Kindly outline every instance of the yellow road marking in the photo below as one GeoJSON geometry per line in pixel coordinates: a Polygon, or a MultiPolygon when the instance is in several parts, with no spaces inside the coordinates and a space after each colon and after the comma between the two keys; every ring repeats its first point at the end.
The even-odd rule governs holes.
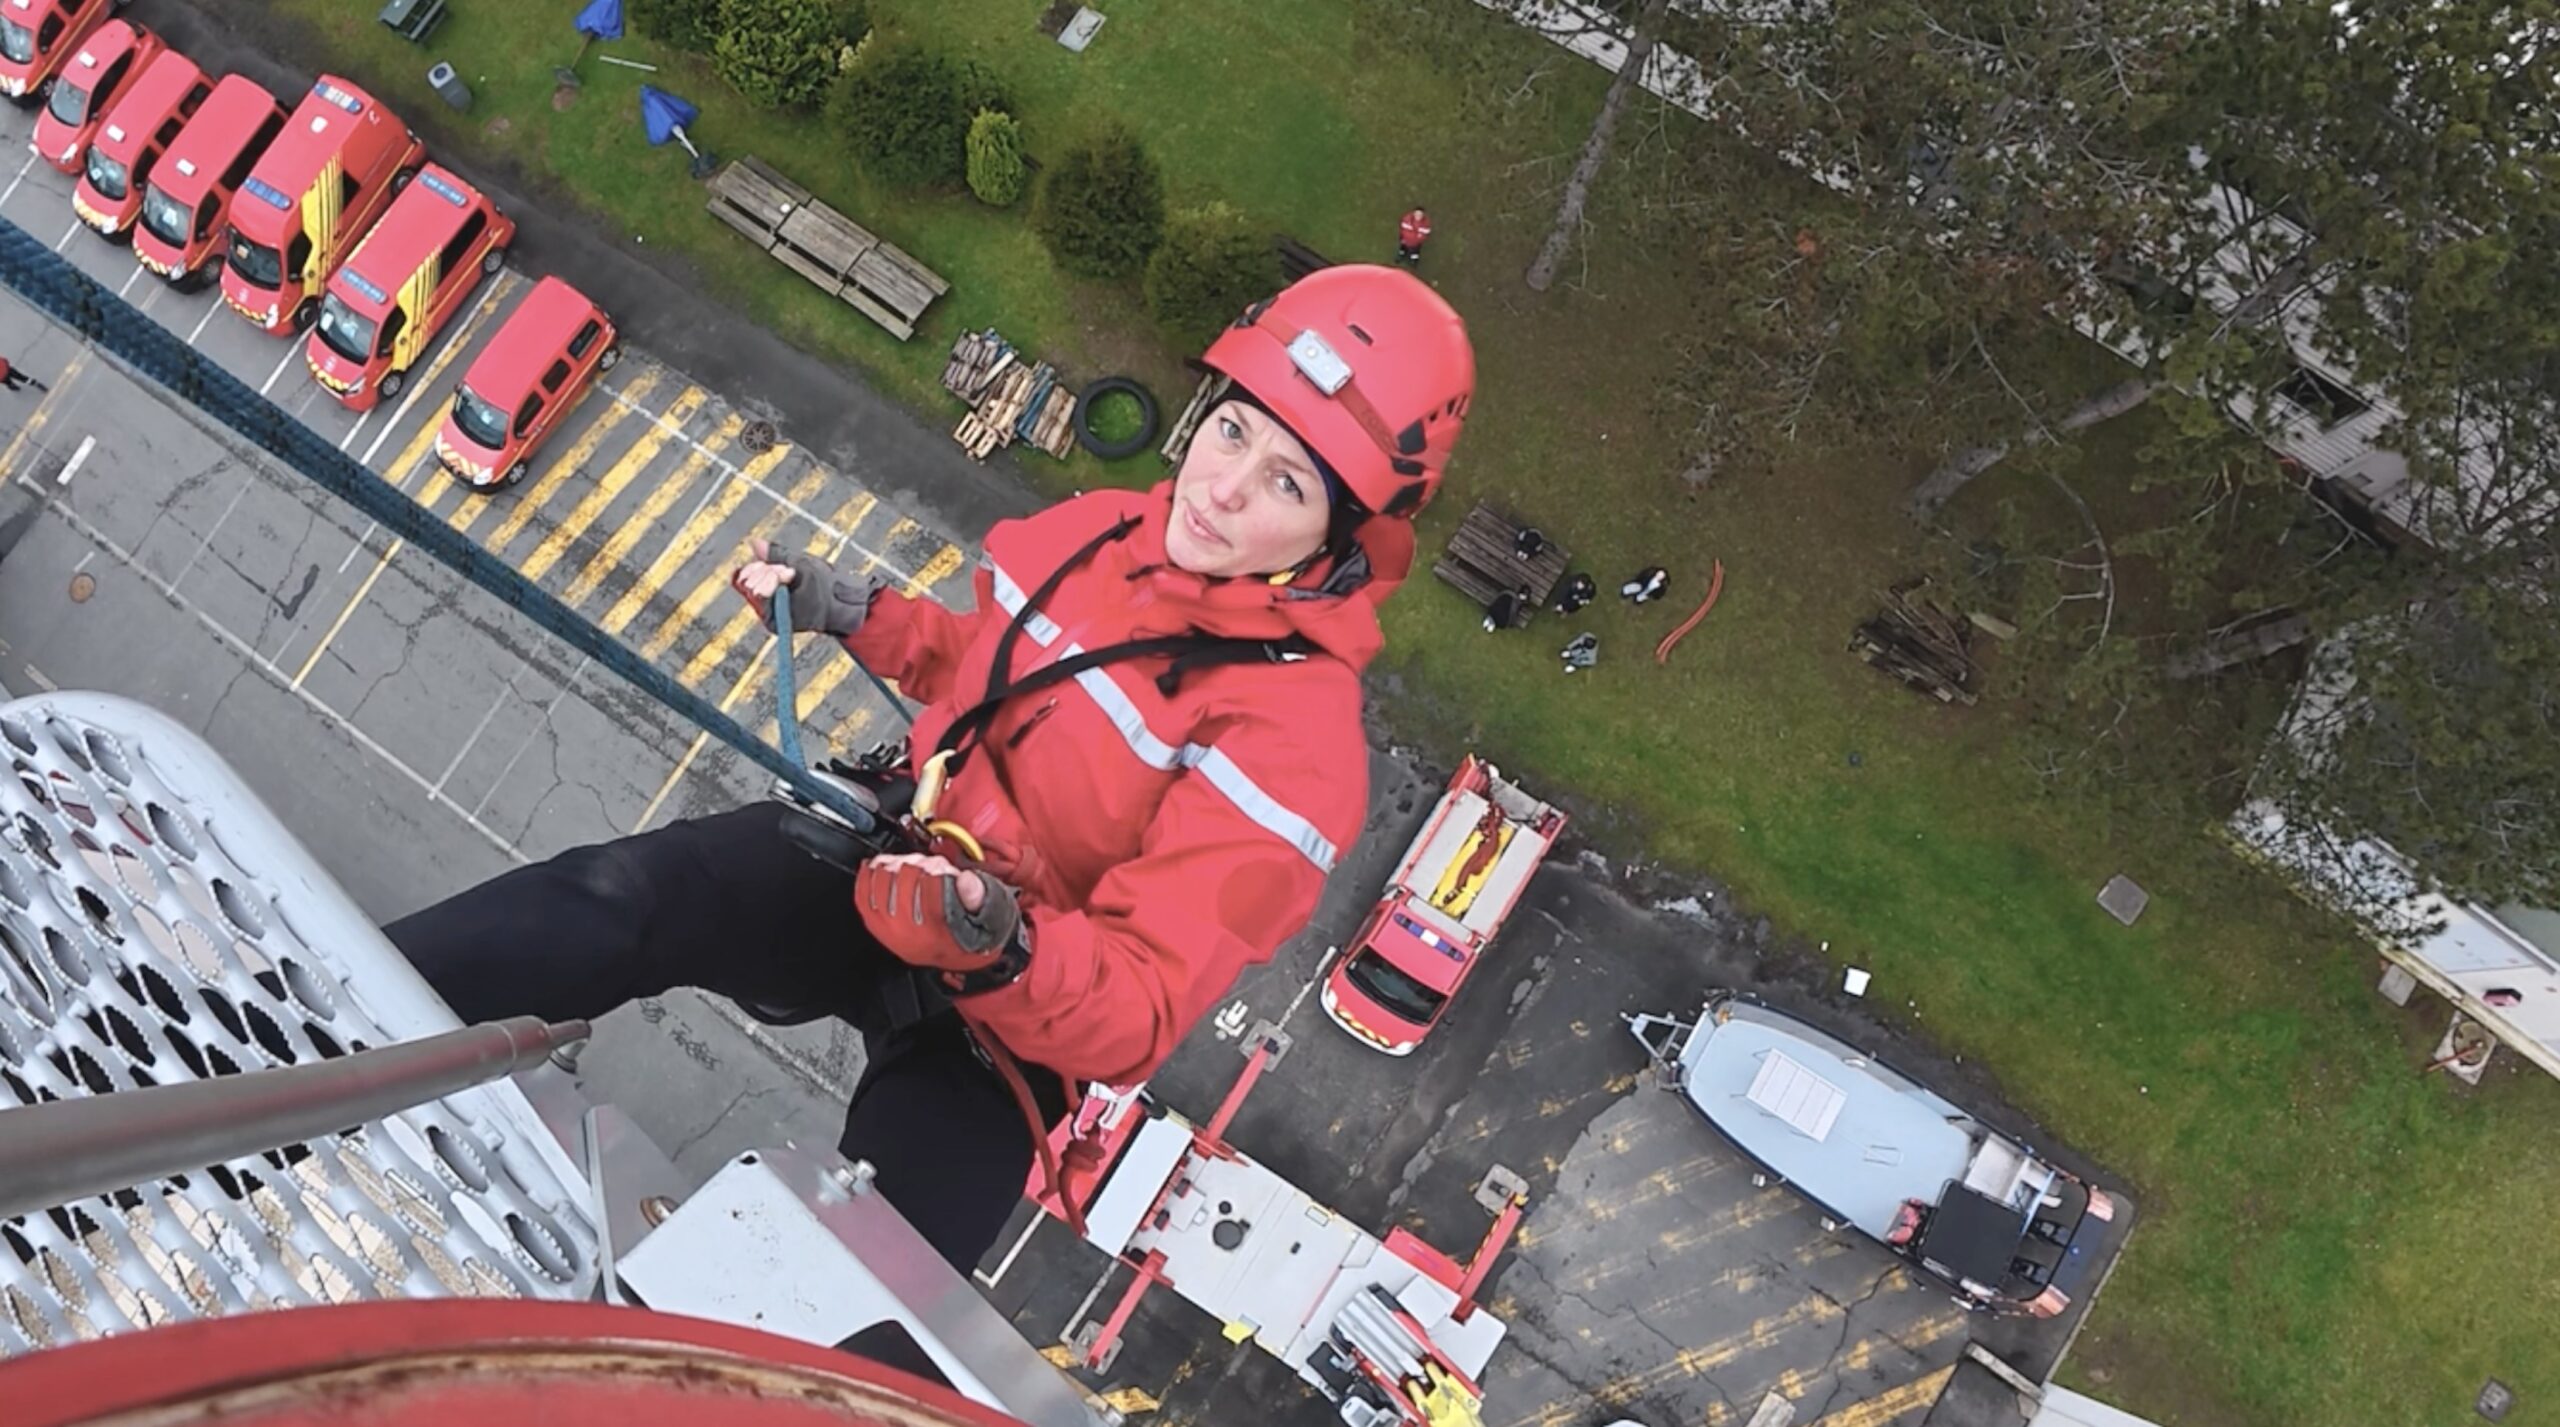
{"type": "MultiPolygon", "coordinates": [[[[729,589],[727,568],[715,568],[700,580],[643,644],[643,653],[653,660],[664,654],[689,626],[729,589]]],[[[796,514],[789,505],[777,504],[752,526],[748,539],[769,538],[796,514]]],[[[796,504],[815,492],[828,476],[824,467],[813,466],[795,486],[791,503],[796,504]]],[[[697,670],[683,676],[688,685],[701,675],[697,670]]],[[[746,616],[752,626],[752,613],[746,616]]]]}
{"type": "MultiPolygon", "coordinates": [[[[588,526],[606,510],[635,477],[647,469],[674,434],[667,428],[688,422],[709,398],[709,393],[695,386],[682,394],[667,409],[668,424],[652,425],[597,481],[595,485],[518,566],[527,579],[539,580],[588,526]]],[[[525,502],[486,540],[491,550],[503,550],[537,511],[534,502],[525,502]]]]}
{"type": "Polygon", "coordinates": [[[1157,1411],[1162,1405],[1159,1399],[1138,1386],[1125,1386],[1103,1394],[1104,1403],[1125,1417],[1157,1411]]]}
{"type": "Polygon", "coordinates": [[[743,429],[744,417],[733,413],[664,480],[653,486],[640,507],[617,527],[601,548],[584,565],[563,594],[564,602],[574,607],[583,602],[646,535],[709,466],[714,457],[743,429]]]}
{"type": "Polygon", "coordinates": [[[56,404],[86,367],[93,349],[83,347],[72,357],[30,414],[17,434],[0,454],[0,481],[15,473],[16,465],[25,448],[39,435],[56,410],[56,404]]]}
{"type": "MultiPolygon", "coordinates": [[[[717,706],[723,714],[755,688],[770,671],[774,635],[767,630],[757,653],[717,706]]],[[[634,833],[646,828],[657,811],[706,746],[710,732],[701,731],[633,826],[634,833]]],[[[753,609],[741,601],[741,607],[715,639],[714,645],[732,644],[748,629],[759,629],[753,609]]],[[[825,526],[814,532],[807,547],[814,554],[834,537],[825,526]]],[[[871,500],[867,493],[858,493],[836,512],[836,521],[845,520],[855,505],[871,500]]],[[[792,513],[787,507],[778,507],[766,517],[766,523],[777,526],[792,513]]],[[[690,687],[699,676],[694,666],[703,663],[699,654],[681,678],[690,687]]],[[[705,582],[726,586],[726,575],[715,575],[705,582]]],[[[794,505],[807,497],[801,493],[794,493],[794,505]]],[[[823,469],[812,471],[812,478],[823,477],[823,469]]]]}
{"type": "Polygon", "coordinates": [[[383,553],[374,569],[370,572],[313,649],[293,678],[291,688],[298,691],[325,651],[405,544],[405,540],[395,539],[383,553]]]}
{"type": "Polygon", "coordinates": [[[828,737],[830,746],[841,754],[852,751],[851,740],[859,737],[869,724],[873,716],[871,706],[866,704],[857,707],[831,730],[828,737]]]}
{"type": "MultiPolygon", "coordinates": [[[[425,374],[417,382],[414,389],[423,390],[435,382],[452,359],[469,345],[475,330],[495,309],[508,289],[513,273],[511,268],[452,338],[430,361],[425,374]]],[[[442,408],[431,408],[425,421],[382,474],[394,487],[402,487],[419,464],[431,454],[432,444],[442,425],[442,408]]]]}
{"type": "MultiPolygon", "coordinates": [[[[918,523],[911,518],[902,517],[889,528],[882,538],[881,545],[884,550],[893,545],[902,537],[919,529],[918,523]]],[[[865,549],[866,559],[859,569],[860,574],[869,574],[877,570],[886,560],[882,553],[865,549]]],[[[848,528],[844,533],[845,540],[849,541],[853,531],[848,528]]]]}
{"type": "MultiPolygon", "coordinates": [[[[604,439],[638,407],[620,403],[601,413],[540,478],[514,496],[516,507],[508,519],[519,528],[528,511],[541,505],[572,473],[583,466],[604,439]]],[[[459,533],[468,534],[482,514],[490,508],[499,487],[466,496],[447,521],[459,533]]],[[[631,403],[643,400],[656,388],[662,370],[653,368],[638,375],[625,391],[631,403]]],[[[433,505],[440,491],[421,497],[422,503],[433,505]]],[[[493,541],[487,548],[497,548],[493,541]]]]}
{"type": "Polygon", "coordinates": [[[920,597],[941,581],[959,570],[966,562],[967,556],[959,546],[947,543],[921,567],[905,586],[905,592],[911,597],[920,597]]]}
{"type": "MultiPolygon", "coordinates": [[[[778,445],[753,460],[745,471],[730,477],[715,496],[685,524],[640,577],[599,622],[607,632],[619,634],[639,615],[650,597],[661,589],[726,521],[747,494],[758,488],[756,482],[788,456],[791,447],[778,445]]],[[[814,481],[825,477],[824,467],[813,467],[800,484],[814,490],[814,481]]],[[[696,589],[706,605],[717,589],[706,595],[696,589]]],[[[687,621],[699,614],[699,607],[684,616],[687,621]]]]}
{"type": "Polygon", "coordinates": [[[1811,1427],[1880,1427],[1907,1413],[1934,1403],[1955,1369],[1950,1365],[1829,1414],[1815,1422],[1811,1427]]]}

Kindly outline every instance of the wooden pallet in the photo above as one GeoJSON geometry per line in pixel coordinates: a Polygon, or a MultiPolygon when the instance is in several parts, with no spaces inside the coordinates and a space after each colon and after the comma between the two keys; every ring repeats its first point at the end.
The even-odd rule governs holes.
{"type": "Polygon", "coordinates": [[[1178,464],[1187,449],[1190,439],[1207,412],[1223,394],[1228,384],[1228,379],[1219,373],[1203,369],[1202,378],[1189,402],[1168,431],[1159,451],[1161,459],[1168,465],[1178,464]]]}
{"type": "Polygon", "coordinates": [[[1927,580],[1901,584],[1879,595],[1880,612],[1854,630],[1847,646],[1870,666],[1943,703],[1974,704],[1978,698],[1972,687],[1976,670],[1969,651],[1972,623],[1940,606],[1931,594],[1927,580]]]}

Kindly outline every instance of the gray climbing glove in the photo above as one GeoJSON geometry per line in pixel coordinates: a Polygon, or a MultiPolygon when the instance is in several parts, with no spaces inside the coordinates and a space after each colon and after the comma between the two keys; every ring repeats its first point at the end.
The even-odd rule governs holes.
{"type": "Polygon", "coordinates": [[[793,632],[818,632],[841,638],[856,634],[863,627],[872,598],[885,584],[876,578],[846,576],[825,560],[810,553],[779,548],[769,549],[769,562],[786,565],[794,572],[790,583],[793,632]]]}

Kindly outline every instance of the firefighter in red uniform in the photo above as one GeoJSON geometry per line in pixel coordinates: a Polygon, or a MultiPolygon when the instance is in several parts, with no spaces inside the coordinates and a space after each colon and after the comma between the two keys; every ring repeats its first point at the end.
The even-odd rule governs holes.
{"type": "Polygon", "coordinates": [[[1409,571],[1413,516],[1436,490],[1469,406],[1475,368],[1461,319],[1427,285],[1393,268],[1352,265],[1322,269],[1244,315],[1204,355],[1234,385],[1203,419],[1172,481],[1145,492],[1098,491],[991,529],[966,613],[758,544],[733,581],[757,607],[788,581],[795,629],[825,632],[924,705],[908,744],[935,821],[964,833],[845,872],[798,850],[783,830],[800,813],[776,802],[684,822],[517,869],[391,925],[389,935],[465,1021],[522,1013],[590,1017],[679,985],[845,1018],[864,1034],[868,1055],[840,1147],[873,1163],[888,1197],[953,1263],[972,1265],[1003,1228],[1035,1158],[1033,1131],[1002,1071],[1016,1066],[1039,1116],[1055,1120],[1078,1082],[1132,1083],[1149,1077],[1246,967],[1267,960],[1311,919],[1324,879],[1362,827],[1367,799],[1360,671],[1382,646],[1376,610],[1409,571]]]}
{"type": "Polygon", "coordinates": [[[1399,260],[1408,265],[1418,265],[1423,244],[1432,231],[1429,217],[1425,209],[1417,205],[1400,218],[1398,230],[1399,260]]]}

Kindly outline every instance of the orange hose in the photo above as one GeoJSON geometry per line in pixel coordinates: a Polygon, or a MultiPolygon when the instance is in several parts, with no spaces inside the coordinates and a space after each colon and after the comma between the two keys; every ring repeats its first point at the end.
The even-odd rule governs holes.
{"type": "Polygon", "coordinates": [[[1675,646],[1700,623],[1717,601],[1724,579],[1724,568],[1718,559],[1713,564],[1710,587],[1705,599],[1689,617],[1658,644],[1655,655],[1658,664],[1664,664],[1675,646]]]}

